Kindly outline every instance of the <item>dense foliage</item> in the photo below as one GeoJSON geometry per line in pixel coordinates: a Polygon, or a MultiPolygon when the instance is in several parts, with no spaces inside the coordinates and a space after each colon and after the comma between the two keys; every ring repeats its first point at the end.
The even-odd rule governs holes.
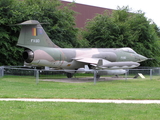
{"type": "Polygon", "coordinates": [[[13,10],[15,9],[14,2],[13,0],[1,0],[0,3],[0,65],[18,65],[16,64],[20,62],[16,62],[19,61],[23,62],[20,56],[21,52],[21,49],[17,47],[16,48],[17,37],[19,33],[16,31],[19,31],[19,29],[18,27],[10,26],[9,25],[13,24],[15,20],[14,17],[13,10]]]}
{"type": "Polygon", "coordinates": [[[18,0],[1,0],[0,3],[0,47],[1,49],[0,54],[1,58],[0,61],[0,65],[22,65],[23,63],[21,56],[23,49],[16,46],[20,30],[20,26],[9,26],[11,25],[23,22],[27,20],[37,20],[42,23],[47,23],[47,25],[43,25],[44,28],[49,36],[53,41],[56,44],[61,47],[75,47],[77,46],[76,37],[78,30],[75,26],[75,20],[74,16],[75,12],[68,8],[71,6],[62,6],[62,5],[59,0],[22,0],[24,1],[18,0]]]}
{"type": "Polygon", "coordinates": [[[137,13],[130,13],[128,7],[123,7],[115,11],[110,15],[107,14],[107,10],[104,14],[98,14],[95,18],[91,20],[87,23],[86,30],[82,33],[84,38],[84,39],[88,40],[89,44],[91,47],[104,48],[113,48],[126,47],[130,47],[140,54],[141,54],[149,58],[154,58],[156,59],[151,61],[149,60],[143,63],[143,65],[148,66],[158,66],[159,64],[159,58],[160,52],[159,50],[160,46],[159,42],[160,40],[159,36],[160,32],[159,32],[157,27],[151,20],[147,20],[144,13],[140,11],[137,11],[137,13]]]}

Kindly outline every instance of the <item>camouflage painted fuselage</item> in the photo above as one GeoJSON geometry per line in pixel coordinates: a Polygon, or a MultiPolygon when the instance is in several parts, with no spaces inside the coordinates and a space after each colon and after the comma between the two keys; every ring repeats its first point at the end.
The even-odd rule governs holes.
{"type": "MultiPolygon", "coordinates": [[[[94,48],[88,49],[90,48],[73,49],[67,48],[63,48],[37,47],[32,47],[30,46],[31,51],[33,51],[33,56],[34,54],[33,60],[30,62],[29,63],[40,66],[47,66],[56,68],[61,69],[76,69],[84,67],[84,65],[92,64],[96,64],[98,61],[96,60],[101,59],[106,60],[110,62],[122,62],[127,61],[140,62],[144,60],[146,58],[144,58],[140,55],[134,52],[132,49],[128,48],[107,49],[99,48],[94,48]]],[[[105,65],[105,62],[104,63],[105,65]]]]}

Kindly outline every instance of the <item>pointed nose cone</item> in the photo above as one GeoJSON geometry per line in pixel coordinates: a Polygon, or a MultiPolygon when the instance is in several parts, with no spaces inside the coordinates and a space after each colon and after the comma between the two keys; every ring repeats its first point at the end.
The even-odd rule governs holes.
{"type": "Polygon", "coordinates": [[[138,62],[141,62],[147,60],[148,58],[139,54],[138,53],[138,58],[139,58],[138,62]]]}

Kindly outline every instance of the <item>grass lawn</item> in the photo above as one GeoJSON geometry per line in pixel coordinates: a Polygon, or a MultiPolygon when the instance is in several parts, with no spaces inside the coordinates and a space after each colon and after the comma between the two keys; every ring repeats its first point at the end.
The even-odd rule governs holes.
{"type": "Polygon", "coordinates": [[[0,119],[3,120],[158,120],[160,115],[159,111],[160,109],[160,105],[158,104],[114,104],[110,103],[106,104],[102,103],[71,103],[51,102],[24,102],[10,101],[8,102],[0,101],[0,119]]]}
{"type": "MultiPolygon", "coordinates": [[[[159,97],[160,89],[160,77],[154,77],[151,81],[149,77],[145,79],[135,79],[124,81],[126,80],[116,80],[112,81],[98,82],[95,86],[93,82],[81,83],[72,83],[50,82],[46,82],[42,81],[36,86],[35,78],[31,77],[6,76],[0,79],[0,98],[67,98],[90,99],[153,99],[160,100],[160,95],[159,97]]],[[[52,102],[31,102],[9,101],[0,101],[0,119],[3,120],[51,120],[55,119],[56,120],[158,120],[160,115],[160,104],[125,104],[103,103],[74,103],[52,102]]]]}
{"type": "Polygon", "coordinates": [[[94,86],[93,82],[81,83],[70,83],[50,82],[46,82],[42,81],[37,85],[36,86],[35,79],[36,78],[30,77],[6,76],[2,78],[0,78],[0,86],[1,84],[0,91],[0,98],[68,98],[89,99],[153,99],[160,100],[160,94],[159,96],[160,90],[160,77],[153,77],[152,81],[150,78],[142,79],[133,79],[125,81],[126,80],[117,80],[111,81],[99,82],[95,85],[94,86]]]}

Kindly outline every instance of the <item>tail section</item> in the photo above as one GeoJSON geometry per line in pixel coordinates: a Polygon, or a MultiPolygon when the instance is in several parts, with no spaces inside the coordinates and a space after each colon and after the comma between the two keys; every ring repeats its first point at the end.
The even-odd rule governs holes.
{"type": "Polygon", "coordinates": [[[20,46],[24,47],[35,46],[50,47],[56,47],[54,48],[59,47],[53,43],[48,36],[39,22],[35,20],[30,20],[19,24],[17,25],[22,25],[21,31],[19,37],[17,45],[20,46]]]}

